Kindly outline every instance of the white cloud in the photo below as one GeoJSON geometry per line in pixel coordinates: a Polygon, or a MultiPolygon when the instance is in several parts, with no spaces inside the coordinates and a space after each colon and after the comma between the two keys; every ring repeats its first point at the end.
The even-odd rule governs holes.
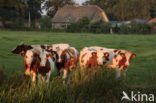
{"type": "Polygon", "coordinates": [[[74,0],[75,2],[81,4],[86,1],[88,0],[74,0]]]}

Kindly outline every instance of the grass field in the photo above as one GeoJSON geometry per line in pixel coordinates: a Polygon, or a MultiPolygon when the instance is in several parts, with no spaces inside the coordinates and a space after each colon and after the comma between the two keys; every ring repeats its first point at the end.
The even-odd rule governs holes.
{"type": "MultiPolygon", "coordinates": [[[[73,33],[75,34],[69,33],[61,33],[41,32],[22,32],[4,31],[0,31],[0,68],[5,70],[5,74],[6,73],[8,77],[19,72],[19,71],[23,72],[24,71],[23,66],[23,57],[11,53],[11,50],[17,45],[21,42],[23,42],[27,44],[46,44],[63,43],[67,43],[75,47],[79,50],[84,47],[89,46],[101,46],[109,48],[123,49],[128,50],[132,52],[137,54],[137,58],[133,59],[131,64],[127,71],[127,74],[125,82],[128,87],[135,88],[155,88],[156,86],[156,75],[155,77],[156,71],[156,35],[111,35],[97,34],[73,33]]],[[[91,101],[94,103],[96,100],[91,101]]]]}

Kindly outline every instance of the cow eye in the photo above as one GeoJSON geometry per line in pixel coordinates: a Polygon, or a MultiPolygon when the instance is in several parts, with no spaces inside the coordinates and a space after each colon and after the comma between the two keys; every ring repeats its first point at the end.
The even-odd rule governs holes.
{"type": "Polygon", "coordinates": [[[27,59],[27,56],[26,57],[27,59]]]}

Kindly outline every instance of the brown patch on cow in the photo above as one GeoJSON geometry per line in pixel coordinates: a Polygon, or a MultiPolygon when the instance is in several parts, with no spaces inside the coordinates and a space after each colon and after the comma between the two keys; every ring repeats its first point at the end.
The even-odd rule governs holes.
{"type": "Polygon", "coordinates": [[[130,64],[133,57],[134,59],[136,56],[136,54],[132,54],[129,59],[130,64]]]}
{"type": "Polygon", "coordinates": [[[10,51],[15,54],[20,54],[22,52],[26,53],[26,51],[31,49],[33,48],[29,45],[21,44],[22,45],[18,45],[14,50],[10,51]]]}
{"type": "Polygon", "coordinates": [[[47,73],[51,70],[50,65],[50,63],[48,59],[45,66],[46,67],[39,67],[38,69],[38,73],[42,75],[42,76],[46,76],[46,72],[47,73]]]}
{"type": "Polygon", "coordinates": [[[117,50],[112,51],[115,53],[119,51],[117,50]]]}
{"type": "Polygon", "coordinates": [[[124,68],[122,69],[126,69],[125,64],[127,60],[127,59],[124,53],[120,53],[119,55],[123,58],[119,61],[119,68],[123,66],[124,68]]]}
{"type": "Polygon", "coordinates": [[[33,72],[37,73],[37,69],[40,65],[40,62],[41,60],[38,54],[34,53],[33,60],[31,64],[30,71],[32,70],[33,72]]]}
{"type": "Polygon", "coordinates": [[[81,61],[82,64],[84,62],[83,58],[85,57],[87,53],[86,53],[84,54],[83,54],[81,58],[82,58],[81,61]]]}
{"type": "Polygon", "coordinates": [[[25,56],[25,52],[23,52],[21,53],[19,54],[24,57],[25,56]]]}
{"type": "Polygon", "coordinates": [[[47,48],[43,45],[41,45],[41,48],[43,49],[47,48]]]}
{"type": "Polygon", "coordinates": [[[97,53],[95,52],[93,52],[92,55],[87,62],[87,67],[90,68],[94,68],[98,65],[97,60],[97,53]]]}
{"type": "Polygon", "coordinates": [[[99,50],[103,50],[103,48],[102,48],[99,50]]]}

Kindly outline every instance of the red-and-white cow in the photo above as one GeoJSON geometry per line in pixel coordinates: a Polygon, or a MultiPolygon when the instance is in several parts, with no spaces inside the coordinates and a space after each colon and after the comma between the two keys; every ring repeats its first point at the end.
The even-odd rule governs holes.
{"type": "Polygon", "coordinates": [[[25,79],[26,83],[28,83],[28,78],[30,75],[33,83],[34,84],[35,84],[37,73],[38,75],[38,70],[37,69],[39,68],[40,64],[40,59],[38,54],[34,53],[32,49],[29,50],[28,49],[24,55],[23,54],[24,58],[24,65],[25,79]]]}
{"type": "Polygon", "coordinates": [[[80,58],[80,63],[81,69],[86,68],[96,68],[97,66],[110,65],[112,64],[112,60],[111,60],[114,56],[114,54],[112,52],[104,51],[103,50],[91,47],[87,47],[83,48],[80,52],[80,55],[79,60],[80,58]]]}
{"type": "Polygon", "coordinates": [[[61,61],[57,61],[56,64],[58,75],[59,77],[62,70],[63,72],[63,77],[62,75],[63,81],[63,83],[66,83],[66,78],[67,80],[67,84],[71,83],[70,82],[70,72],[74,69],[76,68],[78,60],[78,55],[79,55],[77,50],[73,47],[69,47],[71,48],[61,51],[61,55],[60,53],[59,55],[61,59],[61,61]]]}
{"type": "Polygon", "coordinates": [[[52,71],[53,73],[54,69],[54,62],[52,58],[51,59],[51,54],[47,53],[48,52],[43,52],[39,55],[36,53],[34,53],[33,49],[29,49],[31,50],[27,50],[24,57],[24,63],[25,73],[25,77],[26,83],[28,82],[28,78],[30,75],[33,83],[34,84],[35,84],[36,78],[36,77],[40,77],[37,79],[41,80],[42,78],[42,81],[47,83],[48,81],[49,83],[49,79],[52,71]],[[43,62],[43,59],[42,58],[46,58],[43,62]]]}
{"type": "Polygon", "coordinates": [[[113,62],[111,66],[110,64],[106,66],[108,67],[106,68],[115,69],[116,69],[117,73],[117,78],[121,76],[121,72],[122,70],[122,74],[125,76],[126,75],[126,71],[129,66],[133,57],[134,59],[136,56],[136,54],[129,52],[131,51],[120,50],[114,49],[110,49],[102,47],[96,47],[98,46],[94,47],[96,46],[92,47],[92,48],[103,49],[104,51],[113,52],[114,56],[115,55],[113,59],[112,57],[112,62],[113,62]]]}
{"type": "Polygon", "coordinates": [[[44,80],[47,84],[49,82],[50,76],[52,72],[53,72],[55,67],[55,63],[56,57],[55,57],[50,53],[44,50],[44,52],[43,50],[41,54],[40,52],[41,63],[40,61],[40,67],[38,68],[38,72],[39,74],[38,75],[40,81],[40,77],[39,76],[41,76],[43,82],[44,80]]]}

